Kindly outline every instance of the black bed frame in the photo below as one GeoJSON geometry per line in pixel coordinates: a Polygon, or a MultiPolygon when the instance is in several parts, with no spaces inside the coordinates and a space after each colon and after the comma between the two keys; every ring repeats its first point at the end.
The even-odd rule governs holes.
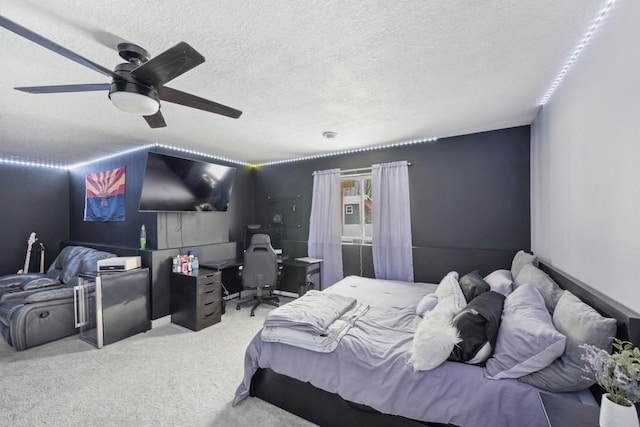
{"type": "MultiPolygon", "coordinates": [[[[355,426],[364,425],[373,427],[392,426],[404,427],[417,426],[442,426],[443,424],[428,423],[393,415],[385,414],[369,407],[344,400],[339,395],[322,390],[312,385],[275,372],[270,369],[259,369],[252,378],[250,396],[256,397],[321,426],[355,426]]],[[[617,319],[618,327],[617,337],[640,345],[640,315],[613,300],[609,297],[563,272],[545,263],[540,263],[540,268],[544,271],[562,288],[570,291],[605,316],[617,319]]],[[[592,391],[598,400],[601,392],[595,385],[592,391]]]]}

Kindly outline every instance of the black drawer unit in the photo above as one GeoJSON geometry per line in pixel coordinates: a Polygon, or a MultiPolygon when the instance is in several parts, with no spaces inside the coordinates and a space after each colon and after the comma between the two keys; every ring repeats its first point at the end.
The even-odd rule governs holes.
{"type": "Polygon", "coordinates": [[[189,274],[171,273],[171,321],[192,330],[197,331],[212,325],[221,321],[222,308],[221,287],[221,272],[212,270],[200,269],[189,274]]]}

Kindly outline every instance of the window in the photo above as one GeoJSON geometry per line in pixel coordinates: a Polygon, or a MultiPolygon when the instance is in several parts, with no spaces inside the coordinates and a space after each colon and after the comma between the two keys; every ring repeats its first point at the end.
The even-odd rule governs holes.
{"type": "Polygon", "coordinates": [[[361,174],[341,177],[342,238],[343,242],[348,242],[355,243],[359,241],[371,242],[372,232],[372,197],[371,188],[372,182],[371,173],[361,174]]]}

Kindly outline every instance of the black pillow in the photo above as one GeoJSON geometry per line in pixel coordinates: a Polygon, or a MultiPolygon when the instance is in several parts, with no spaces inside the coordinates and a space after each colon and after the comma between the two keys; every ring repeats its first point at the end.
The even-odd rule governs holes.
{"type": "MultiPolygon", "coordinates": [[[[457,328],[462,341],[455,346],[448,359],[453,361],[464,362],[472,360],[483,346],[488,342],[491,346],[491,351],[495,350],[495,346],[504,304],[505,296],[495,291],[488,291],[480,295],[471,302],[459,313],[453,318],[452,322],[453,326],[457,328]]],[[[479,362],[484,362],[491,354],[487,354],[485,359],[479,362]]]]}
{"type": "Polygon", "coordinates": [[[475,298],[481,294],[490,291],[490,286],[480,275],[478,270],[469,273],[462,277],[459,281],[460,287],[463,293],[467,303],[469,303],[475,298]]]}

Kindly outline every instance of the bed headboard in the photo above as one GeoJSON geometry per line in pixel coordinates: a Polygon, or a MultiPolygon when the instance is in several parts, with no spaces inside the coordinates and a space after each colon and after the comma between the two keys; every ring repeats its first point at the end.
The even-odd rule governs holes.
{"type": "Polygon", "coordinates": [[[562,288],[568,290],[606,317],[616,318],[618,324],[618,328],[616,336],[621,339],[633,342],[636,346],[640,346],[640,314],[615,301],[601,292],[585,284],[552,266],[544,262],[539,262],[539,268],[545,272],[562,288]]]}

